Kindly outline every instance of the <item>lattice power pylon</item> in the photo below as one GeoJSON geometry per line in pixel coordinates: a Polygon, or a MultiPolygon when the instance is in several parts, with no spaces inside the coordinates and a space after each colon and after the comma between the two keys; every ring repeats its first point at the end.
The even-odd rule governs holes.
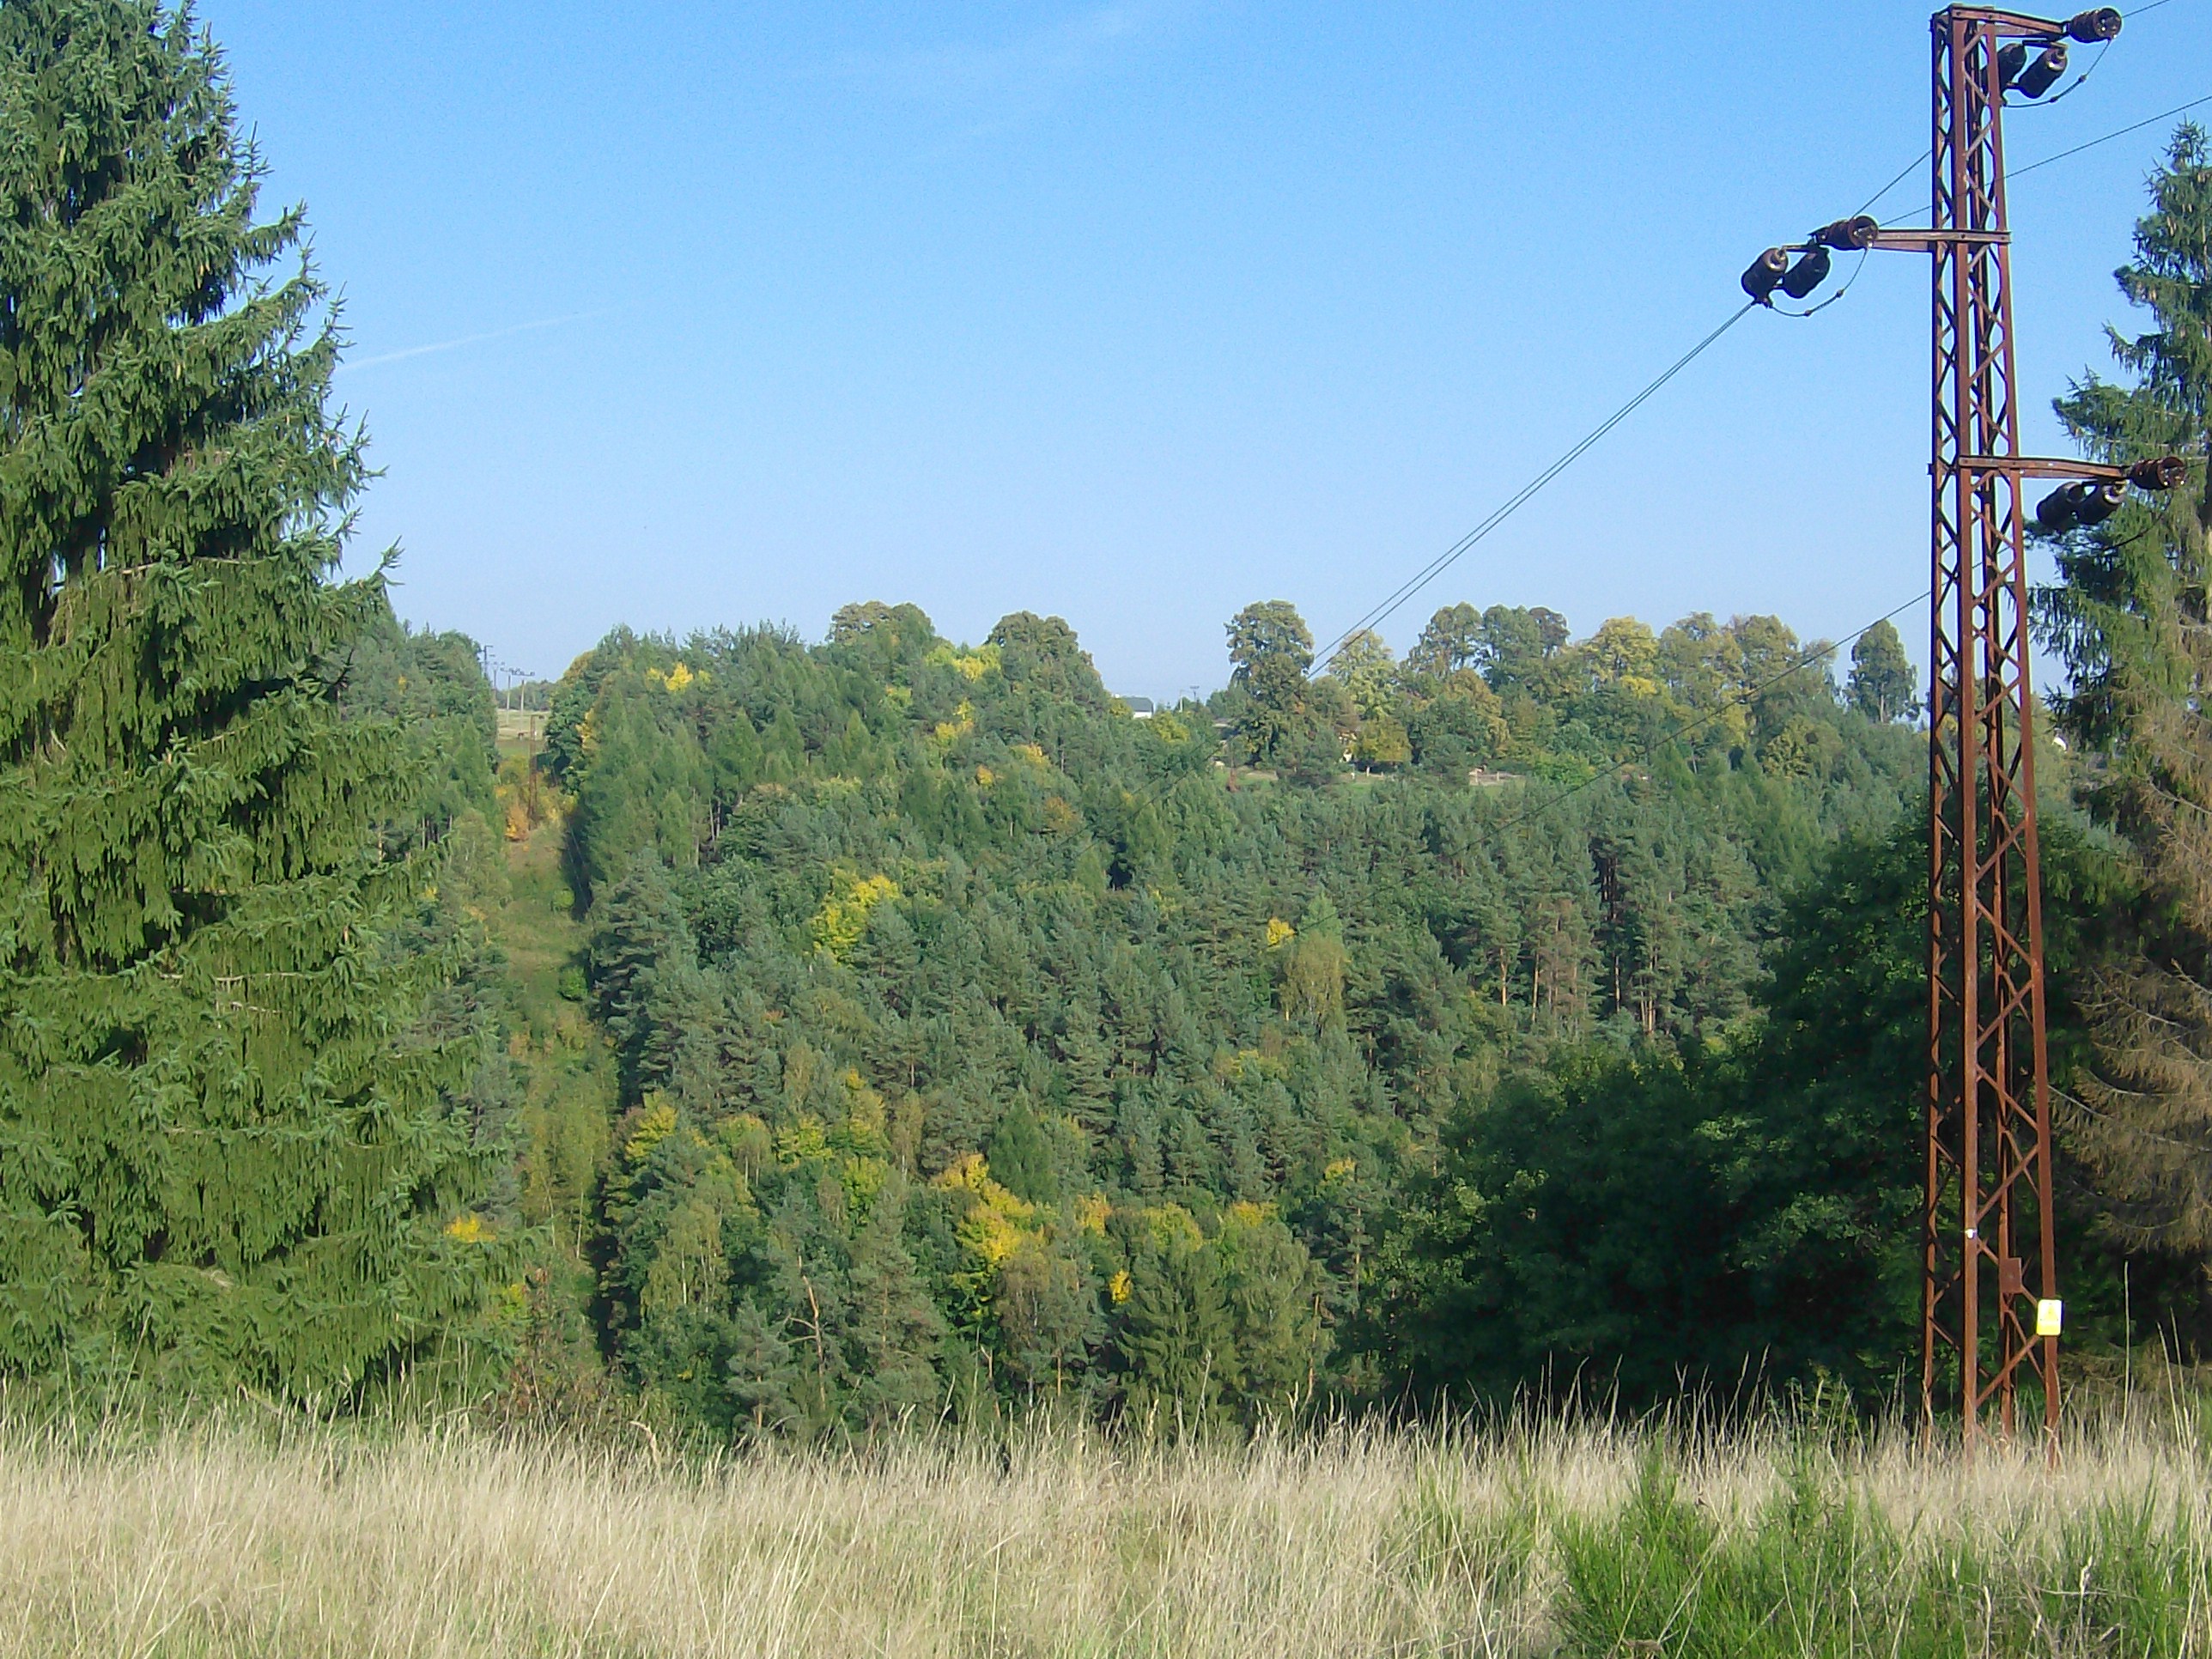
{"type": "Polygon", "coordinates": [[[1954,1409],[1969,1450],[1992,1429],[2014,1433],[2023,1383],[2039,1395],[2043,1432],[2055,1445],[2059,1417],[2059,1302],[2052,1212],[2051,1145],[2027,580],[2025,490],[2033,478],[2068,480],[2034,514],[2053,533],[2101,522],[2118,507],[2128,486],[2172,488],[2185,470],[2170,457],[2127,468],[2021,454],[2002,123],[2007,98],[2040,98],[2064,76],[2068,43],[2108,42],[2121,31],[2120,14],[2103,8],[2060,21],[1974,6],[1951,6],[1933,17],[1933,223],[1925,229],[1887,229],[1864,216],[1828,225],[1796,246],[1767,250],[1742,279],[1754,302],[1805,298],[1828,276],[1830,252],[1879,248],[1928,253],[1933,264],[1933,510],[1929,908],[1922,1405],[1928,1435],[1954,1409]]]}
{"type": "Polygon", "coordinates": [[[2066,42],[2107,42],[2120,32],[2120,15],[2101,9],[2060,22],[1996,9],[1954,5],[1933,17],[1933,223],[1925,234],[1881,232],[1876,245],[1918,246],[1933,258],[1933,511],[1928,1086],[1923,1247],[1923,1420],[1932,1439],[1940,1413],[1956,1410],[1968,1451],[1992,1429],[2015,1433],[2024,1384],[2039,1397],[2042,1433],[2055,1449],[2061,1404],[2058,1352],[2062,1313],[2056,1255],[2039,839],[2025,551],[2029,479],[2069,479],[2036,513],[2051,530],[2098,522],[2118,507],[2128,483],[2169,488],[2179,467],[2163,460],[2130,469],[2021,455],[2002,117],[2008,91],[2033,99],[2056,84],[2066,67],[2066,42]]]}
{"type": "Polygon", "coordinates": [[[1993,1409],[2010,1434],[2023,1370],[2039,1383],[2046,1434],[2056,1435],[2060,1399],[2043,950],[2025,550],[2025,525],[2002,131],[2005,47],[2024,39],[2051,41],[2063,27],[1996,11],[1951,7],[1934,18],[1933,512],[1928,1127],[1925,1181],[1923,1404],[1929,1429],[1946,1394],[1953,1395],[1970,1446],[1993,1409]]]}

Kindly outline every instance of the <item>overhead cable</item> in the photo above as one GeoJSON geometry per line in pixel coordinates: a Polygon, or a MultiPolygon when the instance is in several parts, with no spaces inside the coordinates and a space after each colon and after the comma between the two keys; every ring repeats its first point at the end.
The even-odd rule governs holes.
{"type": "MultiPolygon", "coordinates": [[[[1313,672],[1325,672],[1328,659],[1349,640],[1383,622],[1492,532],[1679,374],[1758,306],[1754,302],[1733,314],[1460,540],[1435,558],[1316,653],[1313,672]]],[[[2010,177],[2016,179],[2212,101],[2212,94],[2207,94],[2014,170],[2010,177]]],[[[1868,200],[1860,212],[1872,207],[1930,157],[1925,152],[1868,200]]],[[[1841,292],[1813,308],[1816,312],[1842,297],[1841,292]]],[[[2154,9],[2171,0],[2156,0],[2137,11],[2154,9]]]]}
{"type": "Polygon", "coordinates": [[[2212,94],[2207,94],[2161,113],[2149,117],[2012,171],[2009,177],[2015,179],[2142,129],[2171,118],[2212,100],[2212,94]]]}
{"type": "Polygon", "coordinates": [[[1712,331],[1579,441],[1515,494],[1478,526],[1331,641],[1316,659],[1322,664],[1346,641],[1386,619],[1421,589],[1509,519],[1518,509],[1666,386],[1756,307],[1747,303],[1712,331]]]}
{"type": "MultiPolygon", "coordinates": [[[[2207,94],[2160,113],[2140,120],[2010,171],[2008,180],[2014,179],[2141,130],[2163,122],[2212,101],[2212,94],[2207,94]]],[[[1923,218],[1932,213],[1932,208],[1923,208],[1919,212],[1923,218]]]]}
{"type": "Polygon", "coordinates": [[[1858,215],[1867,214],[1914,173],[1932,159],[1933,150],[1923,150],[1917,158],[1907,165],[1856,210],[1858,215]]]}
{"type": "MultiPolygon", "coordinates": [[[[2178,115],[2212,100],[2210,94],[2161,113],[2144,119],[2037,161],[2010,171],[2009,177],[2015,179],[2085,150],[2178,115]]],[[[1857,209],[1857,213],[1868,213],[1932,157],[1932,150],[1924,150],[1857,209]]],[[[2076,82],[2057,98],[2048,100],[2042,106],[2048,107],[2080,86],[2102,61],[2103,53],[2076,82]]],[[[2158,0],[2126,15],[2134,17],[2167,3],[2172,0],[2158,0]]]]}

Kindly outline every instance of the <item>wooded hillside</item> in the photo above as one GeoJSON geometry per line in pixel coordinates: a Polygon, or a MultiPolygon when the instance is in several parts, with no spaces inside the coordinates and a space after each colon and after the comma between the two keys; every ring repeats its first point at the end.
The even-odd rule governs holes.
{"type": "MultiPolygon", "coordinates": [[[[1310,682],[1288,606],[1255,607],[1230,625],[1239,679],[1220,698],[1137,720],[1117,705],[1064,622],[1017,614],[971,648],[943,640],[913,606],[848,606],[817,647],[769,629],[661,641],[618,633],[572,667],[556,696],[544,760],[574,800],[566,852],[590,924],[589,995],[619,1055],[623,1118],[605,1193],[605,1313],[629,1370],[714,1423],[861,1426],[969,1399],[1072,1395],[1113,1407],[1258,1415],[1337,1388],[1387,1384],[1361,1299],[1407,1187],[1435,1167],[1443,1134],[1516,1079],[1723,1048],[1748,1023],[1783,900],[1836,840],[1893,824],[1925,764],[1917,736],[1844,704],[1825,667],[1773,619],[1692,619],[1659,635],[1623,618],[1575,645],[1548,612],[1443,611],[1407,668],[1371,651],[1310,682]],[[1255,617],[1293,641],[1290,664],[1249,643],[1255,617]],[[1403,762],[1361,757],[1377,731],[1408,733],[1403,762]],[[1242,766],[1289,754],[1285,777],[1242,766]]],[[[1651,1174],[1692,1191],[1695,1135],[1646,1127],[1651,1174]]]]}
{"type": "MultiPolygon", "coordinates": [[[[1924,1073],[1925,744],[1910,660],[1887,622],[1833,651],[1767,616],[1573,626],[1543,607],[1441,607],[1402,661],[1366,631],[1323,652],[1291,604],[1266,599],[1226,620],[1224,689],[1142,717],[1110,693],[1066,622],[1020,612],[959,643],[911,605],[849,605],[817,644],[775,629],[605,638],[501,731],[475,642],[396,619],[380,564],[342,570],[368,459],[332,401],[343,336],[295,212],[259,217],[260,169],[205,35],[157,0],[0,3],[0,1379],[65,1405],[250,1396],[330,1412],[426,1398],[522,1419],[584,1413],[706,1436],[820,1437],[1049,1407],[1183,1432],[1333,1407],[1419,1411],[1474,1396],[1894,1386],[1915,1340],[1924,1073]]],[[[2152,1333],[2187,1357],[2212,1337],[2212,729],[2204,713],[2212,538],[2212,159],[2185,125],[2156,175],[2121,288],[2147,331],[2116,339],[2123,380],[2076,385],[2058,412],[2099,459],[2187,459],[2187,485],[2045,538],[2057,569],[2035,620],[2066,674],[2039,758],[2068,1342],[2086,1354],[2152,1333]]]]}

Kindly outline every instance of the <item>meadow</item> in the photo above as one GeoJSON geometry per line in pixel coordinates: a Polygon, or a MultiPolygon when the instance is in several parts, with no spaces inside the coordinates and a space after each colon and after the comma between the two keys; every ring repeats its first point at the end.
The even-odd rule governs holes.
{"type": "Polygon", "coordinates": [[[494,1434],[465,1422],[384,1432],[240,1424],[94,1431],[11,1421],[0,1446],[0,1654],[1179,1656],[1343,1655],[2185,1655],[2212,1650],[2212,1476],[2190,1413],[2175,1407],[2078,1426],[2056,1469],[2032,1447],[1960,1461],[1923,1452],[1909,1432],[1777,1419],[1726,1430],[1675,1422],[1522,1422],[1426,1433],[1355,1428],[1179,1449],[1068,1427],[994,1439],[915,1434],[835,1452],[667,1454],[640,1428],[599,1443],[494,1434]]]}

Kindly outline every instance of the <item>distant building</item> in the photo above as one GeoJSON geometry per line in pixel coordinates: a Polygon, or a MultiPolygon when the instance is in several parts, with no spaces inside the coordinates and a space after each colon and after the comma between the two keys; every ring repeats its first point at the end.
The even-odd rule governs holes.
{"type": "Polygon", "coordinates": [[[1138,720],[1151,720],[1156,713],[1156,705],[1152,699],[1140,696],[1124,696],[1120,698],[1132,717],[1138,720]]]}

